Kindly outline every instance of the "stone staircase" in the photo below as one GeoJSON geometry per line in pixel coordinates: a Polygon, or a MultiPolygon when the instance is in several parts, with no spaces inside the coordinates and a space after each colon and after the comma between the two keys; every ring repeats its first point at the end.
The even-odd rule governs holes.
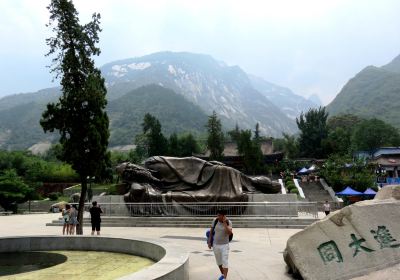
{"type": "MultiPolygon", "coordinates": [[[[104,227],[175,227],[206,228],[210,227],[214,217],[132,217],[110,216],[103,216],[101,226],[104,227]]],[[[309,216],[301,217],[265,217],[257,216],[245,217],[232,217],[228,218],[232,221],[234,227],[239,228],[288,228],[301,229],[318,220],[309,216]]],[[[62,220],[61,218],[46,224],[46,226],[62,226],[62,220]]],[[[84,226],[90,226],[90,218],[86,217],[84,219],[84,226]]]]}
{"type": "Polygon", "coordinates": [[[311,202],[323,202],[327,201],[332,202],[332,199],[328,192],[323,187],[319,182],[303,182],[299,181],[299,183],[305,195],[306,199],[307,200],[311,202]]]}

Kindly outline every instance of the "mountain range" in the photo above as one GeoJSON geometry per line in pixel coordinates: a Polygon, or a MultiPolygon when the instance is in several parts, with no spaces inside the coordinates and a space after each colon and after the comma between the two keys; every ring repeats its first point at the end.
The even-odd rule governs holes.
{"type": "Polygon", "coordinates": [[[366,118],[378,118],[390,124],[395,127],[400,128],[400,123],[398,113],[400,110],[400,54],[386,65],[381,67],[371,66],[366,67],[354,77],[348,81],[333,101],[327,106],[327,110],[331,116],[342,114],[351,114],[366,118]]]}
{"type": "MultiPolygon", "coordinates": [[[[245,72],[239,66],[230,66],[207,55],[182,52],[160,52],[145,56],[111,62],[101,67],[101,71],[106,80],[108,104],[107,109],[110,119],[110,146],[116,145],[131,144],[135,135],[141,131],[141,124],[144,114],[148,112],[156,116],[160,121],[167,135],[172,132],[181,133],[187,131],[194,133],[204,133],[207,116],[216,111],[226,130],[233,128],[237,123],[241,129],[253,129],[258,122],[262,135],[268,136],[281,137],[283,131],[293,135],[297,130],[294,118],[302,112],[320,105],[295,94],[286,88],[275,85],[245,72]]],[[[0,148],[9,149],[23,149],[42,141],[53,141],[58,137],[54,134],[44,134],[39,124],[40,116],[48,102],[54,102],[60,95],[60,88],[51,88],[32,93],[12,95],[0,99],[0,148]]]]}
{"type": "Polygon", "coordinates": [[[294,119],[299,116],[303,112],[307,112],[310,108],[314,108],[323,105],[317,95],[313,95],[306,99],[303,97],[295,94],[288,88],[279,86],[272,83],[268,82],[261,78],[257,77],[253,75],[249,75],[252,86],[267,98],[290,118],[294,119]]]}

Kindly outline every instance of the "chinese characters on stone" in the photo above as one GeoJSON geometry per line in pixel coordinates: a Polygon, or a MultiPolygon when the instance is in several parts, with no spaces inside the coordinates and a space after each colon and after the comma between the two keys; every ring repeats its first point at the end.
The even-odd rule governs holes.
{"type": "MultiPolygon", "coordinates": [[[[332,240],[327,242],[320,244],[317,249],[319,253],[321,258],[325,265],[330,262],[335,261],[339,263],[344,261],[341,253],[335,241],[332,240]]],[[[370,230],[370,233],[373,234],[374,239],[379,243],[380,247],[379,249],[390,248],[396,248],[400,247],[400,244],[393,244],[397,241],[392,236],[386,226],[378,226],[378,230],[370,230]]],[[[352,242],[348,246],[354,250],[353,254],[353,258],[357,256],[361,252],[369,253],[377,250],[375,250],[367,247],[362,244],[366,240],[363,238],[357,238],[355,234],[350,235],[352,242]]]]}

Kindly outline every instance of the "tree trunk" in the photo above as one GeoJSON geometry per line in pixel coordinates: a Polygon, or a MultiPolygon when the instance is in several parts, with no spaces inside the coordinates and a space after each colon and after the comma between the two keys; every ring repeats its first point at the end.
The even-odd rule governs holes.
{"type": "Polygon", "coordinates": [[[86,196],[87,188],[87,181],[86,176],[85,178],[81,178],[81,193],[79,202],[78,213],[78,222],[79,222],[76,229],[76,234],[79,235],[83,235],[83,219],[84,205],[86,196]]]}

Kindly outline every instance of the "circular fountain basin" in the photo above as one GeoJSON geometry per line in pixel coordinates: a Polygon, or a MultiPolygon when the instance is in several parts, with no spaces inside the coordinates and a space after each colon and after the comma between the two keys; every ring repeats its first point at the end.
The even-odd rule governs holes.
{"type": "Polygon", "coordinates": [[[117,279],[121,277],[138,271],[146,267],[150,266],[155,263],[151,259],[131,255],[111,252],[85,251],[41,251],[37,252],[31,251],[26,252],[6,253],[0,253],[0,276],[7,276],[13,279],[30,279],[53,280],[56,274],[59,279],[74,279],[76,278],[88,280],[100,280],[117,279]]]}
{"type": "MultiPolygon", "coordinates": [[[[66,261],[69,252],[73,253],[77,251],[89,251],[88,254],[98,252],[111,252],[132,255],[131,257],[137,256],[149,259],[155,262],[155,263],[136,272],[122,276],[118,279],[130,280],[161,279],[172,279],[181,280],[188,279],[188,258],[189,254],[178,247],[169,244],[158,240],[118,238],[90,236],[26,236],[22,237],[8,237],[0,238],[0,255],[6,253],[11,256],[22,252],[27,255],[21,259],[22,266],[25,272],[41,269],[52,269],[52,266],[56,266],[66,261]],[[46,259],[50,259],[49,262],[42,261],[46,259]],[[34,260],[30,265],[29,260],[33,259],[34,260]]],[[[116,279],[114,276],[109,279],[116,279]]]]}

